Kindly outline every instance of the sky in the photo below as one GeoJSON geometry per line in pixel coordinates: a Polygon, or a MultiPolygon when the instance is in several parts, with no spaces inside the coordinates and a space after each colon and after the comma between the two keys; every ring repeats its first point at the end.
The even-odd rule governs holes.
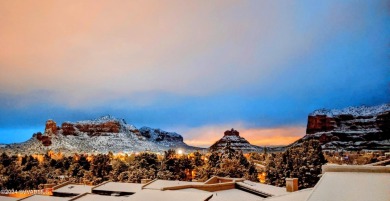
{"type": "Polygon", "coordinates": [[[390,102],[390,1],[340,1],[336,0],[310,1],[252,1],[220,0],[209,1],[153,0],[148,1],[56,0],[1,0],[0,6],[0,143],[22,142],[30,138],[34,132],[43,131],[47,119],[53,119],[59,124],[65,121],[92,119],[109,114],[123,119],[137,127],[147,126],[178,132],[189,145],[208,147],[222,136],[224,131],[233,128],[254,145],[281,145],[291,143],[304,135],[307,121],[307,115],[315,109],[366,105],[371,106],[390,102]]]}

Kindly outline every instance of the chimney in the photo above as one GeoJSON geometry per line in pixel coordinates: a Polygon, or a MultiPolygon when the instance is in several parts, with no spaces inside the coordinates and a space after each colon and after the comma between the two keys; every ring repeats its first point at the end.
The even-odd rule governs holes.
{"type": "Polygon", "coordinates": [[[56,185],[52,184],[44,184],[44,189],[43,190],[44,194],[51,195],[52,195],[53,187],[56,185]]]}
{"type": "Polygon", "coordinates": [[[153,180],[150,179],[141,179],[141,184],[146,184],[150,182],[151,181],[153,180]]]}
{"type": "Polygon", "coordinates": [[[286,178],[286,191],[289,192],[293,192],[298,190],[298,178],[286,178]]]}

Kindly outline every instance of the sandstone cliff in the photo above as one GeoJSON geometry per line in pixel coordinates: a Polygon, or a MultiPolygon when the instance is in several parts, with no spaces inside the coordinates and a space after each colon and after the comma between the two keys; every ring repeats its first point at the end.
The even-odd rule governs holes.
{"type": "Polygon", "coordinates": [[[382,105],[369,107],[365,106],[357,107],[350,107],[339,110],[329,110],[323,109],[314,111],[313,113],[309,114],[307,126],[306,135],[303,139],[314,138],[319,139],[325,149],[331,149],[344,148],[353,150],[368,149],[390,149],[390,104],[384,104],[382,105]]]}

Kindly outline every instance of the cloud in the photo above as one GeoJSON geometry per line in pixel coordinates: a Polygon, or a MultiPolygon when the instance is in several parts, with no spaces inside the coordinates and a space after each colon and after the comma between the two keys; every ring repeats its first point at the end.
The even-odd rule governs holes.
{"type": "Polygon", "coordinates": [[[152,96],[139,97],[138,93],[157,92],[193,96],[205,96],[226,91],[239,91],[243,89],[256,89],[261,93],[267,93],[267,87],[274,83],[273,76],[290,68],[287,64],[314,51],[339,33],[363,29],[371,23],[364,18],[367,13],[365,5],[350,3],[322,3],[325,5],[285,3],[281,5],[273,2],[245,2],[225,1],[200,4],[195,2],[185,3],[178,1],[162,2],[156,1],[110,2],[74,1],[69,3],[44,1],[34,2],[7,1],[1,3],[0,40],[0,67],[3,72],[0,76],[1,92],[15,95],[40,91],[46,91],[53,95],[48,98],[52,101],[74,107],[83,107],[92,103],[96,105],[105,104],[115,99],[128,99],[138,103],[152,96]]]}
{"type": "Polygon", "coordinates": [[[43,0],[38,2],[14,0],[0,2],[0,127],[5,130],[16,127],[40,127],[46,119],[52,118],[60,122],[94,118],[101,115],[110,114],[120,117],[137,126],[150,126],[172,131],[179,131],[186,137],[186,127],[191,137],[198,128],[209,135],[200,138],[190,137],[194,144],[207,144],[206,139],[217,140],[232,122],[243,122],[237,126],[246,135],[252,135],[246,131],[273,139],[269,142],[253,137],[253,142],[259,144],[287,143],[295,138],[292,128],[304,126],[308,112],[320,108],[340,108],[348,106],[381,104],[390,101],[388,45],[390,38],[388,1],[363,2],[349,1],[294,2],[258,1],[231,1],[187,2],[171,0],[163,2],[159,1],[55,1],[43,0]],[[267,136],[267,128],[274,128],[271,135],[267,136]],[[277,136],[285,136],[286,142],[277,136]],[[220,126],[219,130],[211,130],[220,126]]]}

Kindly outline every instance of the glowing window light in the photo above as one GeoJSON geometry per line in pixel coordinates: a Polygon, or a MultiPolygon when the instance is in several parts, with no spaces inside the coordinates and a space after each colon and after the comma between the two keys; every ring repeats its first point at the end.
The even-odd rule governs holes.
{"type": "Polygon", "coordinates": [[[176,151],[178,152],[177,153],[180,155],[184,154],[182,153],[184,152],[180,149],[176,151]]]}

